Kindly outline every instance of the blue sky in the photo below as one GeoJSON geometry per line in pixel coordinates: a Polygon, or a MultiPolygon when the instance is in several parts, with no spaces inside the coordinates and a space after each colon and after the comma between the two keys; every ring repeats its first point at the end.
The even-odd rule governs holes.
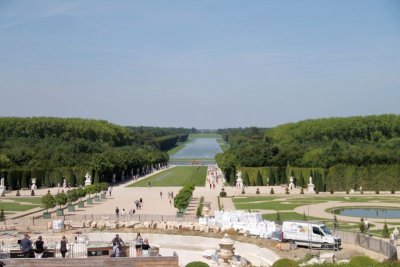
{"type": "Polygon", "coordinates": [[[265,127],[312,118],[390,113],[400,113],[400,0],[323,1],[266,1],[213,0],[183,1],[44,1],[0,0],[0,116],[54,116],[104,119],[122,125],[133,125],[214,128],[258,126],[265,127]]]}

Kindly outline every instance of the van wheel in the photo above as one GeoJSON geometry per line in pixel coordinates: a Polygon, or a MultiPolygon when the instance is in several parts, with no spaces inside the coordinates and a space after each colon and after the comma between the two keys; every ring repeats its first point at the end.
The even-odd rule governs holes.
{"type": "Polygon", "coordinates": [[[328,249],[329,247],[330,246],[326,243],[323,243],[321,246],[322,249],[328,249]]]}

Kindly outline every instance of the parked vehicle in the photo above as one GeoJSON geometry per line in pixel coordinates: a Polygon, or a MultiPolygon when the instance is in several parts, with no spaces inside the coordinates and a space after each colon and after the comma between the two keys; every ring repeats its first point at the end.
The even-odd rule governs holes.
{"type": "Polygon", "coordinates": [[[313,247],[324,248],[339,248],[341,244],[341,238],[332,234],[328,227],[327,227],[322,223],[318,222],[304,221],[284,221],[282,225],[282,241],[287,242],[291,242],[295,243],[299,246],[313,247]]]}

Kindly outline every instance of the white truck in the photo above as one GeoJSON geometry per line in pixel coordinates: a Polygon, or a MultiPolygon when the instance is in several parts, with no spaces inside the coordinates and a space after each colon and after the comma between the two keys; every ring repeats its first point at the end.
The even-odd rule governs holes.
{"type": "Polygon", "coordinates": [[[307,221],[284,221],[282,225],[282,241],[291,242],[295,243],[299,246],[315,247],[322,248],[334,248],[338,249],[341,244],[341,238],[337,236],[334,236],[331,232],[323,223],[307,221]]]}

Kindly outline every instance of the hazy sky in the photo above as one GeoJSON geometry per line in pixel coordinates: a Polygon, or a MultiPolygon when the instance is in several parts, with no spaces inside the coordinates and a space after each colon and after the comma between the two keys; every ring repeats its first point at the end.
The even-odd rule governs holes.
{"type": "Polygon", "coordinates": [[[329,1],[236,0],[160,1],[147,0],[139,1],[14,1],[0,0],[0,116],[54,116],[104,119],[122,125],[133,125],[214,128],[257,126],[266,127],[311,118],[390,113],[400,113],[400,1],[371,0],[349,1],[345,0],[329,1]]]}

